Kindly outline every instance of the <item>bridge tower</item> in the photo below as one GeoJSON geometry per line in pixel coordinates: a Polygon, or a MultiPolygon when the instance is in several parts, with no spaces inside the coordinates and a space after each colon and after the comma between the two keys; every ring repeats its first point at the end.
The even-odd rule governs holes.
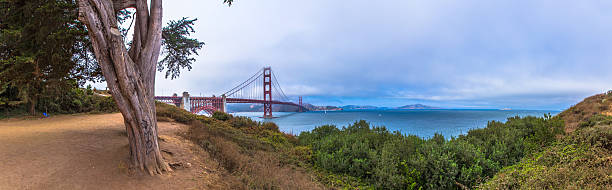
{"type": "Polygon", "coordinates": [[[272,92],[271,68],[269,67],[264,67],[263,74],[263,86],[264,88],[263,92],[264,98],[263,96],[264,104],[264,118],[272,118],[272,102],[271,104],[272,98],[272,92]]]}
{"type": "Polygon", "coordinates": [[[183,95],[181,99],[180,107],[188,111],[191,111],[192,107],[190,100],[190,96],[188,92],[183,92],[183,95]]]}
{"type": "Polygon", "coordinates": [[[303,111],[302,96],[299,96],[299,112],[303,112],[303,111]]]}
{"type": "Polygon", "coordinates": [[[222,96],[222,100],[221,111],[225,113],[227,113],[226,110],[226,105],[227,103],[226,96],[224,93],[222,96]]]}

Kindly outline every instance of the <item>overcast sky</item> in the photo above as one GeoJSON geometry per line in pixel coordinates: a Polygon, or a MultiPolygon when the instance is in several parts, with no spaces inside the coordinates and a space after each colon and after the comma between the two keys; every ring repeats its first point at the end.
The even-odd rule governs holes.
{"type": "Polygon", "coordinates": [[[236,0],[230,8],[222,0],[164,1],[164,22],[183,17],[198,18],[194,37],[206,43],[190,72],[183,72],[178,80],[164,79],[164,73],[157,74],[156,95],[165,95],[187,91],[194,95],[219,95],[245,80],[264,66],[271,66],[286,94],[290,96],[304,96],[304,101],[318,105],[345,105],[349,104],[391,106],[419,103],[448,108],[564,109],[586,97],[612,88],[612,1],[564,1],[554,0],[546,1],[422,0],[390,0],[384,1],[362,0],[343,1],[319,0],[286,1],[282,0],[236,0]]]}

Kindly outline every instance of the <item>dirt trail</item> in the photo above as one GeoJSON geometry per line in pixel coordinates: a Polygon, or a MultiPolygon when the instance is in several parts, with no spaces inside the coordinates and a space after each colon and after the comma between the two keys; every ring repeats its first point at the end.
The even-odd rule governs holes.
{"type": "Polygon", "coordinates": [[[227,187],[220,183],[220,170],[217,163],[208,158],[208,154],[200,148],[176,134],[185,130],[187,126],[174,123],[159,122],[160,136],[160,146],[167,162],[179,164],[174,172],[157,176],[150,176],[128,171],[126,164],[128,156],[128,144],[122,116],[117,114],[87,115],[65,115],[42,119],[27,120],[19,119],[0,120],[0,189],[215,189],[227,187]]]}

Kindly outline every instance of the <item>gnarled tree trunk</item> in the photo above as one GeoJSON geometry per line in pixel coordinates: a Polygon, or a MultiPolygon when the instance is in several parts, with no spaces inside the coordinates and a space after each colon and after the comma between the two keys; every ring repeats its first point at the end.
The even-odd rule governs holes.
{"type": "Polygon", "coordinates": [[[151,0],[150,11],[147,0],[79,0],[79,19],[86,24],[96,57],[107,82],[107,86],[124,118],[130,148],[131,166],[136,167],[152,175],[159,174],[164,171],[172,171],[163,159],[158,144],[158,135],[155,111],[154,92],[155,69],[160,51],[162,28],[162,0],[151,0]],[[132,44],[129,51],[126,47],[119,29],[116,15],[117,11],[131,7],[136,9],[136,19],[132,44]]]}

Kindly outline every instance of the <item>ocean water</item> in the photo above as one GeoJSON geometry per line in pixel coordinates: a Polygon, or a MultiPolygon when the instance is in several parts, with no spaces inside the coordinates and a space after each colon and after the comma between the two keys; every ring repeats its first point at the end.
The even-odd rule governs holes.
{"type": "Polygon", "coordinates": [[[318,126],[329,124],[335,125],[339,127],[346,126],[360,120],[365,120],[375,126],[384,126],[391,131],[399,131],[404,134],[411,134],[426,138],[433,136],[435,133],[439,133],[448,138],[462,134],[466,134],[470,129],[482,128],[486,127],[488,121],[506,121],[508,117],[521,116],[537,116],[541,117],[545,114],[549,114],[556,115],[560,111],[526,110],[479,110],[467,109],[463,110],[459,109],[436,109],[434,110],[363,110],[325,111],[316,111],[299,113],[289,112],[274,112],[273,115],[277,118],[267,119],[261,118],[263,112],[243,112],[231,113],[237,116],[246,116],[258,121],[270,121],[276,123],[279,127],[281,131],[293,134],[298,134],[303,131],[309,131],[318,126]]]}

